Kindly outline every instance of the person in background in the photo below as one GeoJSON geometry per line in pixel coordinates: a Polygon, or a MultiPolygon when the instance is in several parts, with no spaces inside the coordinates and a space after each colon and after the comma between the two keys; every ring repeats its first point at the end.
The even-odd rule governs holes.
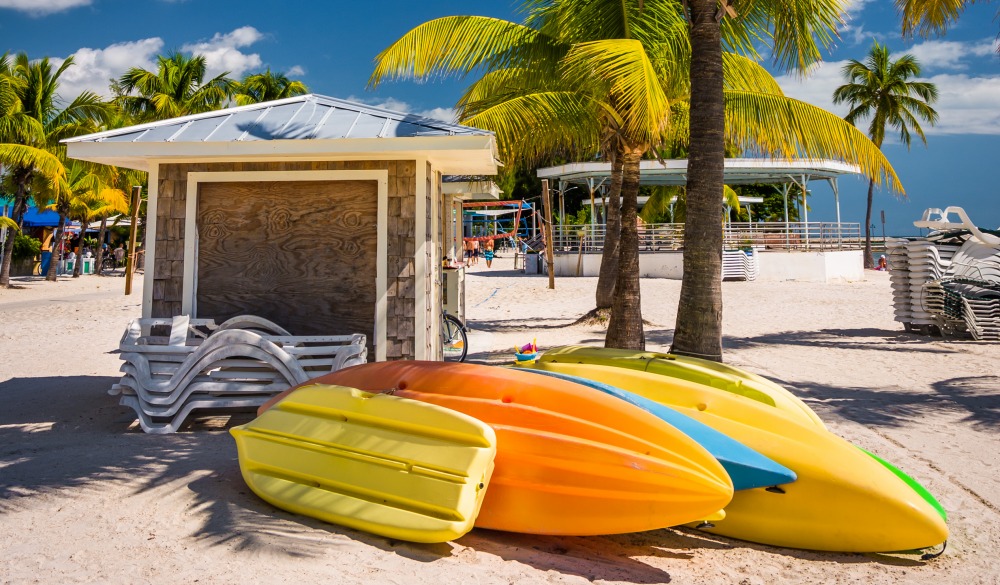
{"type": "Polygon", "coordinates": [[[876,269],[876,270],[883,271],[888,271],[886,255],[880,255],[876,269]]]}
{"type": "Polygon", "coordinates": [[[484,246],[484,256],[486,263],[487,268],[491,268],[492,262],[494,258],[494,241],[491,239],[485,241],[484,246]]]}
{"type": "Polygon", "coordinates": [[[122,243],[119,243],[118,247],[114,249],[114,254],[116,261],[116,266],[121,266],[125,255],[125,251],[122,243]]]}

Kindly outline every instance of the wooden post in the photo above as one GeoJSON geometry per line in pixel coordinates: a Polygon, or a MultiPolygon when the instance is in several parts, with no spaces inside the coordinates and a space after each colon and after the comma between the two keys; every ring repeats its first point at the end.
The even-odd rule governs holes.
{"type": "Polygon", "coordinates": [[[128,256],[126,268],[125,281],[125,295],[130,295],[132,291],[132,280],[136,259],[136,247],[139,207],[141,200],[141,186],[136,185],[132,189],[132,208],[128,256]]]}
{"type": "Polygon", "coordinates": [[[547,179],[542,179],[542,195],[545,218],[545,233],[546,259],[548,267],[548,277],[549,281],[548,288],[555,289],[554,275],[553,242],[553,228],[550,197],[550,193],[547,179]]]}

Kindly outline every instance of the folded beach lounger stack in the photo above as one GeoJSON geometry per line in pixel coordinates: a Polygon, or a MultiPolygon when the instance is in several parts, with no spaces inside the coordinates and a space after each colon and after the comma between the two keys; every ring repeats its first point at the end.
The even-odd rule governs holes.
{"type": "Polygon", "coordinates": [[[924,330],[930,326],[946,328],[955,324],[943,319],[944,298],[941,289],[934,284],[948,273],[953,257],[964,243],[969,234],[955,231],[936,233],[924,238],[889,239],[886,244],[889,264],[891,269],[890,280],[893,291],[895,315],[895,320],[903,323],[907,330],[924,330]]]}
{"type": "Polygon", "coordinates": [[[120,343],[123,377],[108,393],[121,396],[120,403],[133,409],[143,430],[148,433],[175,433],[194,411],[221,412],[252,411],[281,391],[315,377],[367,361],[366,336],[361,334],[338,336],[293,336],[280,327],[261,318],[250,316],[237,317],[222,324],[180,316],[169,319],[134,319],[129,325],[120,343]]]}
{"type": "Polygon", "coordinates": [[[975,239],[969,239],[955,255],[946,276],[938,282],[948,301],[942,312],[948,317],[962,320],[972,337],[977,340],[1000,340],[1000,245],[985,244],[975,239]]]}
{"type": "Polygon", "coordinates": [[[759,274],[759,265],[756,251],[752,250],[748,252],[741,250],[723,250],[723,279],[730,279],[750,281],[756,280],[759,274]]]}

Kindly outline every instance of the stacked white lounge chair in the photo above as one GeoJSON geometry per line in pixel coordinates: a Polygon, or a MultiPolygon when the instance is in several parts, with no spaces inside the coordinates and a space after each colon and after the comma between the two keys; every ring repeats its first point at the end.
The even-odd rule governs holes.
{"type": "Polygon", "coordinates": [[[933,334],[968,333],[976,340],[1000,340],[1000,237],[980,231],[960,207],[949,207],[944,211],[929,208],[915,225],[936,230],[925,238],[895,239],[887,242],[896,320],[902,322],[907,330],[933,334]],[[960,222],[949,218],[952,213],[958,215],[960,222]]]}
{"type": "Polygon", "coordinates": [[[169,319],[136,319],[130,322],[120,344],[123,377],[108,393],[121,396],[120,403],[133,409],[144,432],[161,434],[176,432],[193,412],[221,412],[252,411],[283,390],[318,376],[367,361],[366,335],[360,334],[337,336],[293,336],[277,325],[259,317],[243,316],[218,324],[211,320],[195,319],[180,316],[169,319]]]}
{"type": "Polygon", "coordinates": [[[731,279],[751,281],[756,280],[759,274],[759,264],[756,250],[745,251],[741,250],[723,250],[723,270],[722,275],[723,279],[731,279]]]}

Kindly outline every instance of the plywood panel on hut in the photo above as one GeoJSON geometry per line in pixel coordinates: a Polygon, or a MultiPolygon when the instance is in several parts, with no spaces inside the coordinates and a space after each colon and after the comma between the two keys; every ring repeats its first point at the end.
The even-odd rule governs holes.
{"type": "Polygon", "coordinates": [[[197,315],[219,321],[241,314],[255,314],[274,321],[296,335],[343,335],[361,332],[370,336],[375,327],[377,214],[377,185],[375,181],[317,181],[271,182],[243,182],[200,183],[197,204],[198,237],[196,299],[197,315]]]}

